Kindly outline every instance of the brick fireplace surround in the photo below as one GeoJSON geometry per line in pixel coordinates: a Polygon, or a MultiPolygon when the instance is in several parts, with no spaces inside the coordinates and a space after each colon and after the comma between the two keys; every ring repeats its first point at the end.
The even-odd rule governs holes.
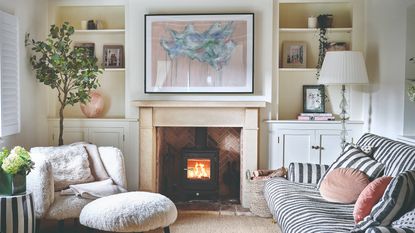
{"type": "Polygon", "coordinates": [[[249,207],[250,199],[249,193],[247,189],[247,181],[245,177],[246,170],[253,170],[257,169],[258,159],[258,138],[259,116],[259,108],[265,107],[265,102],[208,102],[186,101],[135,101],[134,105],[139,107],[139,190],[158,192],[159,183],[159,179],[157,171],[156,138],[157,127],[242,127],[241,138],[242,138],[241,149],[241,165],[240,169],[241,173],[241,203],[243,207],[249,207]]]}

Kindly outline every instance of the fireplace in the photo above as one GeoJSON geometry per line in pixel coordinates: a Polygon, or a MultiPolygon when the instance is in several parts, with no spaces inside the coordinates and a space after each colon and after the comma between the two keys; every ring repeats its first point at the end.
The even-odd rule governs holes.
{"type": "MultiPolygon", "coordinates": [[[[232,161],[224,162],[219,168],[219,187],[226,185],[222,171],[228,167],[239,169],[240,182],[237,184],[240,191],[240,200],[243,207],[249,207],[251,196],[248,186],[248,181],[245,177],[245,171],[257,169],[258,155],[258,143],[259,109],[266,106],[265,102],[260,101],[165,101],[143,100],[145,101],[133,101],[138,108],[139,120],[139,189],[144,191],[159,192],[181,191],[174,181],[179,174],[178,163],[174,164],[182,149],[194,147],[193,140],[185,140],[191,134],[187,127],[208,127],[217,132],[209,132],[214,140],[209,143],[219,142],[226,146],[219,146],[220,160],[227,158],[228,154],[227,149],[220,149],[227,146],[227,140],[223,140],[221,134],[215,133],[228,129],[239,129],[240,141],[237,165],[232,161]],[[167,140],[161,140],[163,134],[172,134],[171,138],[166,136],[167,140]],[[179,140],[183,142],[178,144],[179,140]]],[[[220,188],[220,193],[227,188],[220,188]]],[[[233,174],[239,170],[234,169],[233,174]]]]}
{"type": "Polygon", "coordinates": [[[182,153],[180,170],[181,174],[180,176],[183,196],[181,200],[204,199],[211,199],[215,200],[218,199],[219,186],[218,183],[218,165],[219,161],[218,156],[218,150],[214,149],[184,149],[182,153]]]}

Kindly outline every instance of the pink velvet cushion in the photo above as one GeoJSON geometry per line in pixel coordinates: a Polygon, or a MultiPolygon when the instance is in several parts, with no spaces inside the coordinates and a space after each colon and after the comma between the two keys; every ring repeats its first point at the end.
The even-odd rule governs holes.
{"type": "Polygon", "coordinates": [[[365,173],[353,168],[337,168],[332,171],[328,173],[324,180],[322,182],[320,188],[320,193],[322,197],[328,201],[333,202],[349,204],[349,203],[353,203],[358,199],[359,195],[363,190],[370,182],[368,177],[365,173]]]}
{"type": "Polygon", "coordinates": [[[369,215],[374,205],[377,204],[380,199],[383,195],[386,189],[393,177],[388,176],[384,176],[376,179],[369,184],[360,194],[357,200],[355,205],[353,214],[355,222],[357,223],[364,219],[368,215],[369,215]]]}

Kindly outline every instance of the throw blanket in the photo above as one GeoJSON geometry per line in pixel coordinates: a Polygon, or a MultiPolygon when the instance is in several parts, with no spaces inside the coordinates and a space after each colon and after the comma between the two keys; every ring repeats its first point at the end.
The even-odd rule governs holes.
{"type": "Polygon", "coordinates": [[[61,191],[61,195],[74,195],[87,199],[96,199],[107,196],[113,195],[118,193],[127,192],[127,190],[113,183],[112,179],[108,179],[106,180],[88,183],[74,185],[70,185],[69,188],[61,191]]]}

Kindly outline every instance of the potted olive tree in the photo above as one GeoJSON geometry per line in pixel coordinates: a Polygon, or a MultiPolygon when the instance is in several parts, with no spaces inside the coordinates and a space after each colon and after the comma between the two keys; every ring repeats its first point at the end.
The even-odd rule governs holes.
{"type": "Polygon", "coordinates": [[[84,104],[90,99],[89,92],[99,86],[98,75],[102,73],[97,64],[97,58],[91,55],[86,49],[72,46],[71,36],[75,33],[75,29],[66,22],[60,27],[51,24],[50,32],[45,41],[38,41],[31,39],[29,34],[26,34],[25,41],[25,45],[30,47],[33,53],[30,57],[30,61],[35,71],[37,80],[57,91],[58,100],[60,104],[59,113],[60,124],[59,137],[59,145],[63,145],[63,130],[64,110],[67,105],[73,105],[79,102],[84,104]]]}

